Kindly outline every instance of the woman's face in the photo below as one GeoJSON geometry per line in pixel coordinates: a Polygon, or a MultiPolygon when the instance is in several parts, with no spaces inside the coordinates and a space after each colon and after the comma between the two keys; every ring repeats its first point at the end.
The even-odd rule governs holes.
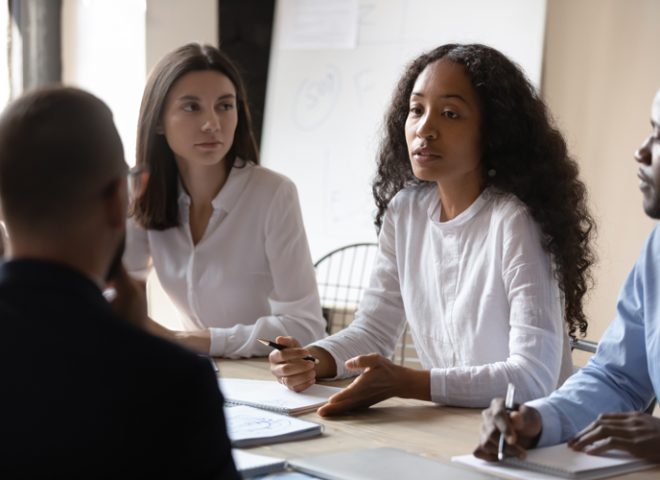
{"type": "Polygon", "coordinates": [[[481,113],[477,95],[463,67],[444,58],[428,65],[421,73],[415,83],[410,97],[408,114],[405,125],[405,134],[410,159],[414,175],[419,179],[441,183],[481,180],[480,157],[481,159],[480,136],[481,113]]]}
{"type": "Polygon", "coordinates": [[[178,165],[182,168],[194,168],[198,166],[212,166],[221,163],[233,143],[238,120],[236,90],[230,79],[225,75],[216,71],[205,70],[189,72],[176,81],[167,95],[159,132],[165,135],[168,144],[174,153],[178,165]]]}

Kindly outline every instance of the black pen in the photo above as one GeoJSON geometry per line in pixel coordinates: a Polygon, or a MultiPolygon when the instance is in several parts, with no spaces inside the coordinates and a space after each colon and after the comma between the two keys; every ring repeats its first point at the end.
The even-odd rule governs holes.
{"type": "MultiPolygon", "coordinates": [[[[274,342],[267,340],[262,339],[258,339],[259,342],[265,345],[278,350],[283,350],[289,347],[286,346],[275,342],[274,342]]],[[[305,360],[311,361],[317,364],[320,362],[317,358],[310,355],[308,355],[303,357],[304,361],[305,360]]]]}
{"type": "MultiPolygon", "coordinates": [[[[510,382],[507,387],[506,397],[505,402],[505,408],[508,413],[514,410],[514,402],[515,386],[510,382]]],[[[504,460],[505,456],[504,450],[505,448],[505,434],[502,432],[500,435],[498,449],[498,460],[500,461],[504,460]]]]}

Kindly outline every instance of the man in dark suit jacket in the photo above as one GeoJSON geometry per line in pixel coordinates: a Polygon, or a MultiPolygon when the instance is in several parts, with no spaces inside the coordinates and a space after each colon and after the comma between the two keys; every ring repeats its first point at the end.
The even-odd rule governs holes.
{"type": "Polygon", "coordinates": [[[171,343],[149,335],[140,326],[147,316],[143,290],[127,276],[121,265],[128,199],[126,178],[128,171],[110,110],[96,97],[75,88],[52,88],[27,94],[10,105],[0,118],[0,197],[9,238],[8,259],[0,268],[0,478],[238,478],[231,455],[222,408],[223,402],[210,362],[171,343]],[[111,305],[101,292],[110,279],[117,294],[111,305]]]}

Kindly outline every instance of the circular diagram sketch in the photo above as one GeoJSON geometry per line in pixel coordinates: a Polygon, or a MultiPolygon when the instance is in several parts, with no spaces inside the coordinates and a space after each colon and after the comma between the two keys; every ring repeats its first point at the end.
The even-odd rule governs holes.
{"type": "Polygon", "coordinates": [[[295,95],[293,113],[293,121],[296,126],[302,130],[307,131],[313,130],[321,125],[328,119],[334,108],[339,97],[341,86],[339,70],[335,67],[329,66],[315,76],[303,79],[298,88],[295,95]]]}

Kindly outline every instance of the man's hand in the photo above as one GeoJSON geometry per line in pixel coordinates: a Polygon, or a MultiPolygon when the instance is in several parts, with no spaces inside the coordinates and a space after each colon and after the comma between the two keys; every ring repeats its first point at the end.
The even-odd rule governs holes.
{"type": "Polygon", "coordinates": [[[527,450],[535,445],[542,429],[542,420],[539,414],[535,409],[522,405],[518,411],[508,412],[505,407],[504,399],[498,398],[492,400],[490,407],[482,412],[482,422],[480,438],[480,443],[473,453],[477,457],[489,461],[497,461],[499,440],[502,431],[505,435],[506,446],[505,455],[524,458],[527,450]]]}
{"type": "Polygon", "coordinates": [[[109,282],[108,286],[114,288],[114,294],[110,302],[116,313],[121,317],[141,328],[146,328],[149,321],[147,313],[147,303],[144,285],[131,277],[126,271],[122,264],[115,269],[112,277],[109,282]]]}
{"type": "Polygon", "coordinates": [[[327,404],[318,409],[318,414],[322,416],[330,416],[361,408],[365,408],[391,397],[396,396],[411,396],[411,379],[408,374],[414,375],[410,369],[396,365],[381,355],[375,353],[352,358],[345,363],[348,368],[365,370],[350,385],[330,398],[327,404]]]}
{"type": "Polygon", "coordinates": [[[597,420],[592,423],[580,432],[569,442],[569,446],[575,450],[584,451],[591,454],[597,454],[614,449],[623,450],[637,457],[654,462],[660,462],[660,419],[640,412],[627,412],[625,413],[609,413],[600,415],[597,420]]]}

